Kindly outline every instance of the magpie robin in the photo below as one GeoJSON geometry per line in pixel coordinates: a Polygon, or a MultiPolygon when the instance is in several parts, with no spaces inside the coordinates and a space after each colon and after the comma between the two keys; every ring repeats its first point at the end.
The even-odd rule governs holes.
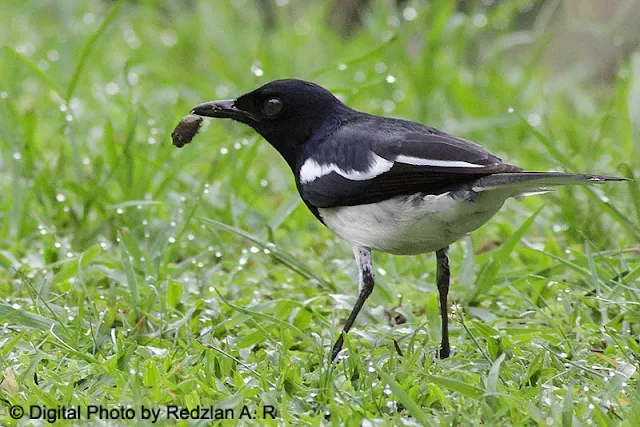
{"type": "MultiPolygon", "coordinates": [[[[332,349],[332,361],[342,348],[344,336],[350,329],[374,287],[372,256],[374,250],[401,255],[435,252],[437,264],[436,280],[440,298],[441,332],[440,358],[450,356],[447,309],[450,274],[447,251],[449,245],[487,222],[510,197],[547,191],[557,185],[586,184],[626,180],[617,177],[549,172],[523,172],[521,168],[506,163],[477,144],[415,122],[371,115],[351,109],[325,89],[313,83],[292,79],[285,79],[271,82],[234,100],[213,101],[197,105],[191,113],[200,116],[232,119],[250,126],[267,140],[284,158],[293,172],[297,188],[303,201],[317,219],[352,245],[359,272],[359,295],[339,337],[332,349]]],[[[188,143],[194,131],[187,133],[188,143]]]]}

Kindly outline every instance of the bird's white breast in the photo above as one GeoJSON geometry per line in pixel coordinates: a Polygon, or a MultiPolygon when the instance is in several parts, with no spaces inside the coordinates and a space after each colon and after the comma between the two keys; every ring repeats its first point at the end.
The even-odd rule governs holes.
{"type": "Polygon", "coordinates": [[[399,197],[371,204],[319,209],[320,214],[328,228],[352,244],[394,254],[416,254],[430,252],[446,247],[466,234],[478,228],[491,218],[500,208],[507,196],[494,193],[479,193],[476,198],[459,197],[446,193],[438,195],[417,194],[399,197]]]}

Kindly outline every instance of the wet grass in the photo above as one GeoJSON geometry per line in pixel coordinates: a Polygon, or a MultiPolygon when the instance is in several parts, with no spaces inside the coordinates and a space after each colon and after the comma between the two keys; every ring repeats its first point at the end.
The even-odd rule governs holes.
{"type": "Polygon", "coordinates": [[[277,7],[277,28],[266,32],[251,1],[194,3],[69,1],[63,2],[8,2],[0,19],[0,218],[0,335],[1,423],[10,425],[9,405],[134,407],[137,424],[145,425],[140,406],[164,408],[169,404],[191,409],[201,405],[254,411],[272,405],[279,413],[266,424],[399,425],[612,425],[637,422],[640,297],[640,188],[637,181],[590,188],[565,188],[549,195],[509,202],[489,224],[452,248],[452,343],[457,354],[446,360],[436,360],[439,328],[434,256],[398,257],[376,254],[377,287],[345,344],[346,354],[336,365],[327,361],[330,347],[355,300],[357,290],[350,248],[316,222],[299,201],[288,168],[273,149],[249,130],[232,122],[209,122],[192,144],[180,150],[170,145],[170,130],[191,107],[206,100],[234,97],[276,77],[312,79],[339,94],[349,105],[371,113],[393,115],[428,123],[476,141],[507,160],[531,170],[561,170],[637,177],[640,164],[640,55],[632,55],[605,90],[592,84],[579,66],[554,75],[540,65],[540,53],[548,38],[544,32],[528,34],[528,44],[514,51],[506,48],[523,38],[512,31],[515,11],[512,2],[466,15],[454,12],[452,2],[438,1],[396,13],[384,2],[376,2],[361,31],[346,41],[324,25],[324,5],[277,7]]]}

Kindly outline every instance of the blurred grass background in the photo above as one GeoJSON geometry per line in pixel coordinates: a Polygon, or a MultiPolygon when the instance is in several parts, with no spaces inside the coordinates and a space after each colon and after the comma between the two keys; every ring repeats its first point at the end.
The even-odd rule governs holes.
{"type": "Polygon", "coordinates": [[[0,327],[0,421],[10,424],[6,405],[164,405],[232,407],[274,405],[280,413],[270,424],[395,425],[474,425],[614,425],[637,420],[640,295],[640,190],[637,182],[563,191],[509,203],[491,222],[452,249],[453,344],[458,354],[443,362],[434,358],[440,338],[432,256],[394,257],[376,253],[377,288],[346,342],[346,356],[335,366],[327,360],[328,351],[358,292],[350,248],[323,228],[299,202],[288,168],[270,146],[240,125],[223,121],[209,122],[192,144],[180,150],[170,145],[169,134],[178,120],[200,101],[235,97],[277,77],[310,79],[333,91],[355,109],[423,122],[476,141],[509,162],[531,170],[560,170],[640,177],[640,55],[638,48],[639,1],[511,1],[477,2],[236,0],[232,1],[11,1],[4,2],[0,23],[0,327]]]}

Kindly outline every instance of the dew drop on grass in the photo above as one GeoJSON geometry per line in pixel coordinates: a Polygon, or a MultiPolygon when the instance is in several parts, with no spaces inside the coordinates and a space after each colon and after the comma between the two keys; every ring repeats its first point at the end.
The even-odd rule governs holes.
{"type": "Polygon", "coordinates": [[[55,242],[54,245],[55,248],[61,248],[62,245],[58,242],[55,242]]]}
{"type": "Polygon", "coordinates": [[[168,238],[168,242],[171,244],[172,244],[176,242],[176,239],[172,236],[168,238]]]}
{"type": "Polygon", "coordinates": [[[353,79],[354,79],[355,82],[360,83],[364,82],[366,78],[366,74],[365,73],[361,71],[357,71],[354,75],[353,79]]]}
{"type": "Polygon", "coordinates": [[[262,179],[260,182],[260,186],[263,188],[269,187],[268,186],[269,184],[267,180],[266,179],[262,179]]]}
{"type": "Polygon", "coordinates": [[[16,160],[21,160],[22,158],[22,154],[19,152],[14,152],[13,154],[13,158],[16,160]]]}
{"type": "Polygon", "coordinates": [[[197,265],[199,268],[203,268],[204,267],[204,263],[202,262],[198,262],[197,265]]]}
{"type": "Polygon", "coordinates": [[[219,149],[221,155],[225,155],[228,154],[229,151],[228,148],[224,147],[221,147],[220,150],[219,149]]]}
{"type": "Polygon", "coordinates": [[[537,113],[532,113],[528,116],[527,121],[530,126],[535,127],[539,126],[542,122],[542,120],[541,116],[537,113]]]}
{"type": "Polygon", "coordinates": [[[250,252],[255,254],[259,252],[260,251],[258,247],[253,246],[250,248],[250,252]]]}
{"type": "Polygon", "coordinates": [[[149,145],[153,145],[157,142],[155,137],[151,136],[147,139],[147,141],[149,145]]]}
{"type": "Polygon", "coordinates": [[[381,74],[387,71],[387,67],[386,63],[382,62],[379,62],[375,64],[374,68],[376,72],[376,73],[381,74]]]}
{"type": "Polygon", "coordinates": [[[388,74],[385,79],[386,82],[391,84],[396,82],[396,80],[395,76],[388,74]]]}
{"type": "Polygon", "coordinates": [[[260,77],[264,75],[264,72],[261,67],[259,63],[253,63],[250,69],[251,69],[251,71],[256,77],[260,77]]]}
{"type": "Polygon", "coordinates": [[[337,70],[343,71],[347,69],[348,69],[348,65],[343,63],[339,63],[341,64],[338,64],[337,68],[339,69],[337,70]]]}
{"type": "Polygon", "coordinates": [[[382,108],[385,113],[390,113],[394,111],[395,109],[395,104],[393,101],[389,100],[385,100],[382,105],[382,108]]]}
{"type": "Polygon", "coordinates": [[[413,8],[412,7],[408,7],[403,10],[402,14],[404,19],[408,21],[412,21],[416,19],[417,15],[417,11],[413,8]]]}
{"type": "Polygon", "coordinates": [[[375,368],[373,366],[369,366],[367,370],[369,373],[373,373],[375,372],[375,368]]]}
{"type": "Polygon", "coordinates": [[[387,25],[394,28],[399,26],[400,24],[400,19],[396,16],[389,16],[387,20],[387,25]]]}
{"type": "Polygon", "coordinates": [[[8,92],[4,91],[2,92],[0,92],[0,98],[3,99],[7,99],[8,97],[8,92]]]}
{"type": "Polygon", "coordinates": [[[175,227],[176,226],[176,222],[172,220],[171,222],[170,220],[170,225],[171,227],[175,227]]]}
{"type": "Polygon", "coordinates": [[[107,94],[112,96],[117,94],[120,90],[119,86],[114,82],[110,82],[106,84],[104,89],[107,94]]]}
{"type": "Polygon", "coordinates": [[[189,241],[193,241],[195,238],[194,234],[192,233],[188,233],[187,238],[189,241]]]}
{"type": "Polygon", "coordinates": [[[47,230],[43,228],[40,230],[40,234],[42,235],[46,235],[47,234],[47,230]]]}
{"type": "Polygon", "coordinates": [[[139,79],[139,78],[138,74],[132,71],[129,71],[127,75],[127,79],[128,83],[132,86],[134,86],[138,83],[139,79]]]}
{"type": "Polygon", "coordinates": [[[385,395],[391,395],[392,393],[391,389],[390,389],[389,385],[385,385],[384,389],[383,391],[385,395]]]}
{"type": "Polygon", "coordinates": [[[554,426],[554,422],[553,418],[549,417],[548,416],[545,420],[546,425],[552,426],[553,424],[554,426]]]}
{"type": "Polygon", "coordinates": [[[486,26],[488,21],[486,15],[482,14],[476,14],[473,18],[473,25],[474,25],[479,28],[482,28],[486,26]]]}
{"type": "Polygon", "coordinates": [[[67,256],[68,258],[72,258],[74,256],[73,252],[67,252],[67,256]]]}
{"type": "Polygon", "coordinates": [[[19,304],[15,303],[13,305],[12,303],[12,308],[16,310],[22,309],[21,308],[21,306],[19,304]]]}
{"type": "Polygon", "coordinates": [[[515,111],[513,107],[509,107],[507,110],[508,113],[514,113],[514,111],[515,111]]]}
{"type": "Polygon", "coordinates": [[[124,210],[121,208],[117,208],[116,213],[120,215],[123,214],[124,210]]]}
{"type": "Polygon", "coordinates": [[[267,255],[271,253],[272,252],[268,249],[267,248],[263,249],[264,254],[268,254],[267,255]]]}

